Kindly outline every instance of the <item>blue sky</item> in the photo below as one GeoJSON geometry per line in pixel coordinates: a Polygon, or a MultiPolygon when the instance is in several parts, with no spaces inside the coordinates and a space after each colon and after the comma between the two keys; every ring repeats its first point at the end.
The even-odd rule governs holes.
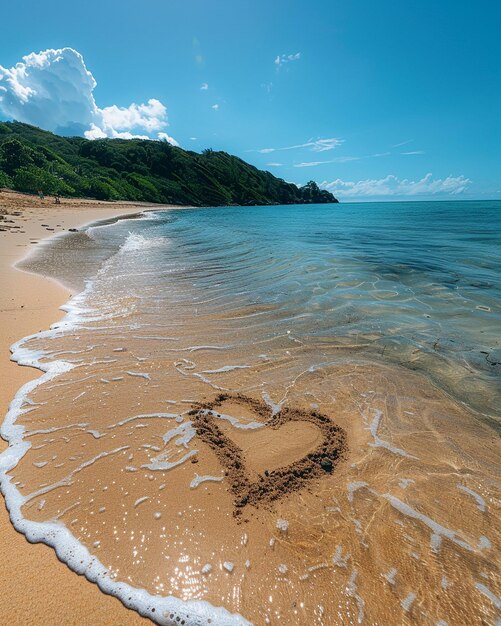
{"type": "Polygon", "coordinates": [[[501,198],[501,172],[499,150],[501,135],[501,55],[499,43],[501,4],[493,0],[462,1],[358,0],[224,0],[126,0],[73,3],[53,0],[49,3],[27,0],[20,4],[9,1],[2,6],[2,22],[13,28],[3,28],[0,40],[0,115],[55,129],[61,119],[90,136],[161,136],[187,149],[200,150],[206,147],[225,150],[298,185],[314,178],[344,200],[399,198],[501,198]],[[22,61],[27,54],[67,48],[77,51],[82,57],[54,54],[22,61]],[[77,65],[84,64],[97,83],[95,89],[77,65]],[[37,63],[38,78],[31,77],[37,63]]]}

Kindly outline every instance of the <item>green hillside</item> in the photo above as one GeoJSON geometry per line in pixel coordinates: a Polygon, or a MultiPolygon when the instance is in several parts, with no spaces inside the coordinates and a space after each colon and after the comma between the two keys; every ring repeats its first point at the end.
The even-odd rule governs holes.
{"type": "Polygon", "coordinates": [[[0,186],[34,194],[41,189],[45,194],[113,200],[126,200],[193,205],[197,206],[314,203],[332,203],[337,201],[331,193],[321,189],[313,182],[299,188],[224,152],[205,150],[201,154],[175,147],[164,141],[111,139],[89,140],[79,137],[62,137],[26,124],[15,122],[0,123],[0,186]]]}

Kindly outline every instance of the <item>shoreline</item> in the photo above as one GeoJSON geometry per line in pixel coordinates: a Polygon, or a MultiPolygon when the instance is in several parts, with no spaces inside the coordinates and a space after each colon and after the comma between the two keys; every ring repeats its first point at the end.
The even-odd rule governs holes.
{"type": "MultiPolygon", "coordinates": [[[[242,336],[240,324],[228,328],[225,346],[220,346],[220,310],[208,308],[196,315],[182,303],[170,307],[169,319],[150,319],[124,349],[124,324],[148,309],[130,303],[148,271],[154,276],[167,250],[176,261],[176,245],[156,246],[159,229],[133,246],[120,246],[120,255],[108,263],[102,280],[96,280],[88,311],[103,310],[107,315],[86,333],[71,333],[72,307],[78,312],[80,283],[63,280],[61,269],[75,261],[53,253],[58,280],[75,287],[69,290],[51,277],[50,267],[27,263],[27,271],[16,271],[16,262],[37,242],[75,253],[73,243],[85,234],[58,238],[59,234],[78,225],[117,223],[119,234],[105,230],[103,250],[112,249],[142,226],[133,222],[145,205],[59,206],[49,202],[41,208],[36,201],[24,210],[13,211],[8,229],[2,228],[2,347],[12,344],[13,356],[23,367],[1,362],[6,384],[1,401],[14,399],[4,424],[4,436],[16,444],[1,458],[4,472],[19,455],[11,489],[4,486],[14,525],[33,542],[41,541],[55,548],[69,568],[97,584],[104,593],[76,578],[15,534],[4,514],[4,572],[6,594],[0,608],[14,624],[49,623],[146,623],[137,613],[119,614],[109,594],[156,622],[171,612],[187,619],[209,613],[216,623],[236,624],[241,615],[259,624],[273,608],[265,603],[270,589],[275,589],[280,613],[289,611],[283,585],[315,606],[322,601],[335,576],[338,590],[352,584],[354,573],[362,572],[353,593],[346,600],[352,612],[376,593],[385,599],[367,607],[370,613],[384,613],[383,622],[396,622],[409,595],[421,599],[411,613],[415,618],[424,609],[437,620],[449,614],[448,604],[476,598],[480,576],[488,580],[487,593],[496,593],[495,575],[485,568],[495,563],[496,528],[490,487],[496,459],[493,434],[430,380],[391,363],[328,361],[317,372],[318,346],[291,348],[288,341],[265,346],[274,367],[261,360],[262,348],[244,349],[257,335],[242,336]],[[318,451],[320,432],[305,426],[309,415],[337,423],[351,443],[334,475],[316,476],[315,489],[283,500],[260,475],[275,477],[275,468],[284,468],[287,480],[299,455],[318,451]],[[145,537],[144,553],[151,549],[154,556],[126,579],[113,580],[128,555],[126,542],[114,547],[115,538],[100,527],[117,521],[124,506],[122,535],[145,537]],[[158,566],[158,556],[176,559],[187,536],[190,541],[191,561],[185,573],[199,578],[203,596],[189,595],[158,566]],[[24,444],[12,424],[20,409],[22,397],[59,368],[68,378],[34,396],[37,412],[19,421],[22,431],[42,438],[24,444]],[[47,364],[36,356],[46,343],[29,345],[30,337],[49,338],[42,330],[58,324],[57,310],[64,301],[69,331],[49,339],[54,342],[47,364]],[[205,415],[215,390],[257,386],[267,391],[244,396],[219,395],[215,402],[225,401],[223,422],[217,426],[205,415]],[[66,460],[76,462],[67,478],[105,456],[110,458],[74,483],[60,480],[66,460]],[[58,360],[59,354],[80,354],[85,345],[93,356],[82,363],[90,377],[66,375],[80,359],[58,360]],[[245,420],[270,417],[261,431],[225,422],[236,412],[245,420]],[[140,340],[182,340],[190,341],[153,354],[140,340]],[[293,373],[280,356],[292,354],[301,358],[292,389],[282,387],[293,373]],[[203,407],[200,414],[176,409],[166,414],[162,402],[203,407]],[[74,438],[47,439],[44,433],[77,426],[74,438]],[[52,523],[77,506],[80,510],[63,519],[66,529],[80,521],[77,536],[52,523]],[[224,452],[237,460],[236,473],[210,443],[224,441],[224,452]],[[175,418],[181,425],[165,431],[164,419],[127,425],[132,419],[175,418]],[[453,596],[440,599],[426,590],[439,589],[445,575],[453,596]],[[372,527],[375,505],[378,517],[369,543],[359,539],[359,529],[372,527]],[[42,513],[23,516],[23,492],[42,513]],[[385,571],[398,560],[399,578],[387,587],[385,571]],[[174,434],[182,432],[186,451],[167,447],[174,434]],[[69,486],[45,501],[45,486],[69,486]],[[461,496],[477,501],[461,504],[461,519],[451,515],[461,496]],[[284,403],[285,421],[276,425],[271,419],[284,403]],[[70,613],[58,598],[79,598],[70,613]],[[203,451],[188,449],[195,436],[206,444],[203,451]],[[243,517],[245,540],[236,512],[249,504],[243,517]],[[411,586],[417,574],[427,583],[422,589],[411,586]],[[458,569],[457,548],[468,553],[458,569]],[[291,432],[296,414],[304,430],[291,432]],[[367,551],[382,544],[391,546],[383,553],[367,551]],[[94,386],[83,381],[94,376],[105,385],[94,386]],[[193,348],[198,351],[194,362],[183,358],[193,348]],[[180,464],[162,485],[162,473],[180,464]],[[449,505],[446,512],[438,496],[446,493],[449,505]],[[109,416],[94,409],[113,405],[109,416]],[[177,499],[159,495],[165,486],[177,499]],[[235,589],[242,589],[242,598],[231,601],[235,589]],[[266,487],[261,495],[252,491],[258,483],[266,487]],[[169,389],[169,400],[153,389],[169,389]],[[121,296],[110,303],[110,288],[121,296]],[[450,480],[451,465],[461,477],[450,480]],[[164,451],[156,445],[159,436],[165,441],[164,451]],[[156,320],[158,328],[153,337],[149,328],[156,320]],[[206,480],[217,484],[197,489],[206,480]],[[80,432],[93,436],[83,442],[80,432]],[[279,524],[285,519],[287,537],[279,524]],[[275,432],[280,424],[280,446],[275,432]],[[228,524],[223,538],[218,530],[228,524]]],[[[169,301],[185,291],[185,283],[169,280],[169,301]]],[[[327,610],[333,612],[346,595],[343,591],[327,610]]],[[[164,285],[158,281],[151,283],[161,296],[164,285]]],[[[339,446],[333,446],[327,459],[336,458],[339,446]]],[[[305,624],[306,612],[290,623],[305,624]]],[[[201,240],[199,231],[186,242],[201,240]]],[[[175,241],[176,229],[171,227],[169,238],[175,241]]]]}
{"type": "MultiPolygon", "coordinates": [[[[16,263],[26,256],[32,246],[31,241],[47,239],[70,228],[80,228],[89,223],[123,217],[131,217],[147,208],[161,208],[165,206],[136,203],[114,203],[85,200],[64,200],[57,206],[51,198],[40,201],[36,196],[0,191],[0,211],[6,210],[10,228],[0,231],[1,250],[0,259],[1,282],[0,299],[0,348],[2,356],[0,360],[0,373],[3,382],[0,393],[0,411],[5,417],[10,403],[19,389],[29,381],[39,378],[43,374],[34,368],[22,367],[10,360],[10,347],[15,341],[49,327],[65,315],[60,308],[73,294],[56,280],[15,268],[16,263]],[[52,228],[61,223],[61,229],[52,231],[42,226],[42,222],[52,228]]],[[[103,626],[118,623],[134,626],[145,625],[151,622],[134,611],[128,609],[118,600],[105,594],[95,585],[90,583],[82,576],[75,575],[66,564],[61,562],[52,548],[41,543],[31,545],[25,537],[13,528],[4,501],[0,507],[0,549],[2,554],[3,592],[0,601],[0,612],[5,620],[18,626],[36,623],[91,623],[96,626],[103,626]],[[72,598],[71,607],[67,601],[68,597],[72,598]]],[[[0,438],[0,452],[6,449],[7,443],[0,438]]]]}

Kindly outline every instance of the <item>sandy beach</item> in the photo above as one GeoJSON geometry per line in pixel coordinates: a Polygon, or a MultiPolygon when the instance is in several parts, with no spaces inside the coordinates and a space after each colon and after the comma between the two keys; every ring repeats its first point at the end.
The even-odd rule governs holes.
{"type": "MultiPolygon", "coordinates": [[[[20,338],[48,327],[64,314],[58,308],[69,298],[69,292],[56,282],[15,269],[13,265],[28,252],[34,243],[61,231],[79,227],[90,222],[139,212],[148,205],[129,203],[114,203],[85,200],[64,199],[58,206],[51,197],[41,202],[36,197],[12,192],[0,191],[0,212],[4,213],[0,234],[0,321],[0,374],[3,382],[0,388],[0,413],[4,416],[16,392],[26,382],[40,375],[38,370],[20,367],[9,360],[9,347],[20,338]]],[[[124,607],[117,599],[105,595],[94,585],[72,572],[58,560],[53,550],[42,544],[32,545],[12,527],[2,498],[0,509],[0,540],[2,591],[0,598],[0,613],[4,622],[18,626],[32,624],[92,624],[96,626],[115,624],[147,624],[151,622],[124,607]]],[[[5,448],[5,442],[0,440],[1,450],[5,448]]]]}
{"type": "MultiPolygon", "coordinates": [[[[301,313],[317,309],[299,299],[294,315],[294,284],[286,283],[287,308],[261,298],[258,291],[270,276],[270,260],[253,240],[246,251],[229,224],[232,209],[169,212],[80,232],[43,244],[44,238],[100,220],[139,213],[148,206],[73,200],[59,205],[10,192],[0,195],[2,252],[2,413],[22,384],[39,376],[39,371],[9,362],[9,347],[21,338],[45,330],[64,316],[59,307],[66,303],[67,318],[58,328],[26,340],[20,350],[47,373],[43,384],[26,394],[17,416],[27,445],[9,473],[7,497],[18,529],[49,529],[33,537],[60,548],[70,535],[73,542],[62,554],[68,564],[159,624],[200,623],[210,615],[213,624],[314,624],[321,626],[349,623],[477,625],[494,622],[498,584],[499,496],[495,473],[500,448],[491,426],[419,370],[418,351],[410,354],[415,367],[370,351],[374,335],[307,335],[313,325],[301,313]],[[23,256],[22,267],[76,285],[70,292],[54,281],[12,267],[23,256]],[[27,250],[43,246],[43,253],[25,258],[27,250]]],[[[43,544],[30,545],[12,526],[2,506],[3,591],[0,611],[13,624],[83,624],[150,623],[70,570],[43,544]]],[[[461,379],[462,370],[441,364],[444,388],[461,379]]],[[[287,253],[275,269],[280,276],[297,277],[287,253]]],[[[3,426],[12,444],[6,456],[18,450],[9,416],[3,426]]],[[[395,292],[379,287],[370,302],[396,297],[395,292]]],[[[325,288],[324,276],[316,283],[315,294],[325,288]]],[[[319,326],[331,312],[318,315],[319,326]]],[[[268,211],[262,223],[270,231],[268,211]]],[[[249,218],[255,226],[258,209],[249,218]]],[[[349,308],[354,295],[346,293],[349,308]]]]}

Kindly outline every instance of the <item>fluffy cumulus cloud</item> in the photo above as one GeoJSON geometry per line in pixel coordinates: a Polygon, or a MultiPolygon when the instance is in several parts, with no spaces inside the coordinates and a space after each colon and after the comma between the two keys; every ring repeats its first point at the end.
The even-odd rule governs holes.
{"type": "Polygon", "coordinates": [[[421,180],[413,181],[406,179],[400,179],[392,174],[380,179],[368,179],[355,182],[338,179],[331,182],[324,181],[321,186],[338,196],[347,198],[393,196],[415,196],[443,194],[448,195],[456,195],[465,191],[472,181],[462,175],[456,177],[450,176],[443,179],[434,179],[432,174],[428,173],[421,180]]]}
{"type": "Polygon", "coordinates": [[[166,107],[158,100],[153,98],[142,104],[131,103],[128,107],[110,106],[99,109],[92,94],[97,84],[91,72],[87,69],[82,54],[71,48],[49,49],[39,53],[32,53],[23,57],[14,67],[6,68],[0,65],[0,112],[6,119],[13,119],[35,125],[57,133],[69,135],[84,135],[90,139],[113,137],[128,139],[134,137],[162,139],[177,146],[177,142],[164,132],[168,124],[166,107]]]}

